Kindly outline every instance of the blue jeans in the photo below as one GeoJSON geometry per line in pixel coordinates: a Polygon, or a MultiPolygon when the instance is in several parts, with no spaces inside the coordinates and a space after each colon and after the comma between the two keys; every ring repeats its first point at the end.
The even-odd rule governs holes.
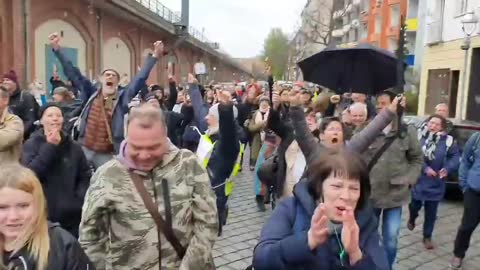
{"type": "Polygon", "coordinates": [[[402,207],[395,207],[397,208],[381,209],[375,208],[374,213],[380,221],[380,215],[382,215],[382,233],[381,231],[384,246],[386,251],[388,260],[390,265],[391,270],[396,259],[397,251],[397,246],[398,238],[402,219],[402,207]]]}
{"type": "Polygon", "coordinates": [[[439,201],[422,201],[413,199],[409,205],[409,210],[410,214],[409,219],[409,223],[415,225],[415,221],[419,214],[420,209],[424,206],[425,215],[424,219],[423,232],[423,239],[431,239],[433,232],[435,223],[437,216],[437,212],[439,204],[439,201]]]}

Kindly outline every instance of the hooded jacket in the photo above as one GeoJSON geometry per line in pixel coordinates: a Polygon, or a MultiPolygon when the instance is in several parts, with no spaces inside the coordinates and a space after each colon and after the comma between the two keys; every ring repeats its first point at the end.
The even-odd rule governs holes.
{"type": "Polygon", "coordinates": [[[32,135],[30,139],[24,144],[22,159],[22,164],[35,172],[41,183],[46,197],[48,209],[48,217],[51,221],[60,223],[66,229],[74,235],[78,237],[78,227],[80,222],[82,206],[84,201],[84,197],[90,183],[91,171],[89,165],[80,145],[75,142],[68,136],[62,134],[62,140],[59,145],[54,145],[47,142],[44,134],[44,130],[40,129],[32,135]]]}
{"type": "Polygon", "coordinates": [[[381,244],[380,238],[377,231],[377,221],[370,207],[355,212],[356,221],[360,229],[359,240],[359,245],[363,255],[362,259],[350,267],[348,256],[343,261],[344,268],[339,258],[340,247],[337,238],[341,239],[341,231],[337,231],[338,235],[332,233],[325,243],[312,251],[308,245],[308,232],[316,204],[309,192],[305,181],[301,181],[295,186],[294,196],[281,201],[263,227],[258,244],[254,252],[253,265],[256,270],[338,270],[342,269],[359,270],[388,270],[389,268],[385,251],[381,244]]]}
{"type": "MultiPolygon", "coordinates": [[[[60,228],[59,224],[49,223],[49,227],[48,232],[50,240],[50,249],[48,263],[46,269],[51,270],[95,270],[95,268],[80,246],[77,240],[70,234],[61,228],[60,228]]],[[[4,265],[13,266],[12,269],[21,270],[37,270],[36,262],[30,255],[25,247],[18,252],[11,255],[4,265]]]]}

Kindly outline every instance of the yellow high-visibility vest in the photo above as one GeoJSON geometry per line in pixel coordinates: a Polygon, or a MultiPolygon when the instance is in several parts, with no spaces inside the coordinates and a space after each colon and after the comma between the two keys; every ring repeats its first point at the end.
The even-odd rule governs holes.
{"type": "MultiPolygon", "coordinates": [[[[208,135],[201,135],[201,137],[197,149],[196,154],[202,167],[205,169],[207,168],[210,158],[212,154],[215,143],[212,141],[208,135]]],[[[231,174],[229,178],[223,183],[217,186],[217,187],[225,185],[225,193],[227,197],[232,193],[233,187],[233,178],[237,176],[241,168],[241,159],[245,148],[244,144],[239,143],[240,145],[240,150],[238,156],[231,174]]]]}

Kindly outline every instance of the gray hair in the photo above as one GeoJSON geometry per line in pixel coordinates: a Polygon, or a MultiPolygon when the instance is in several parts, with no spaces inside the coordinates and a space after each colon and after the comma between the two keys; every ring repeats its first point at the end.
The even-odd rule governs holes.
{"type": "Polygon", "coordinates": [[[368,112],[367,105],[363,103],[357,102],[355,103],[354,103],[349,107],[350,111],[355,110],[362,110],[367,116],[368,112]]]}
{"type": "Polygon", "coordinates": [[[440,103],[435,106],[435,110],[438,110],[439,107],[443,106],[447,108],[448,110],[449,108],[449,106],[445,103],[440,103]]]}
{"type": "Polygon", "coordinates": [[[135,120],[137,121],[136,125],[137,125],[144,129],[149,129],[153,127],[155,123],[160,123],[163,128],[167,130],[165,118],[164,114],[162,110],[151,105],[146,103],[137,107],[133,107],[130,111],[128,117],[127,123],[127,127],[135,120]]]}

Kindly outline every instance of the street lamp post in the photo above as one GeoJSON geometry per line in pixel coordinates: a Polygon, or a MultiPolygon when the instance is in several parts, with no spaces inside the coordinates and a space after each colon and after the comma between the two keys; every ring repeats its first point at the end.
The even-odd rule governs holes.
{"type": "Polygon", "coordinates": [[[213,68],[212,80],[215,80],[216,74],[216,69],[218,68],[214,67],[213,68]]]}
{"type": "Polygon", "coordinates": [[[459,113],[456,114],[456,119],[460,120],[462,119],[464,104],[465,96],[468,89],[466,84],[467,80],[466,80],[468,64],[468,56],[469,50],[471,46],[471,36],[477,28],[478,20],[473,11],[472,11],[465,14],[461,21],[462,25],[462,31],[464,32],[465,36],[461,49],[465,51],[464,56],[464,63],[462,75],[462,89],[460,93],[459,113]]]}

